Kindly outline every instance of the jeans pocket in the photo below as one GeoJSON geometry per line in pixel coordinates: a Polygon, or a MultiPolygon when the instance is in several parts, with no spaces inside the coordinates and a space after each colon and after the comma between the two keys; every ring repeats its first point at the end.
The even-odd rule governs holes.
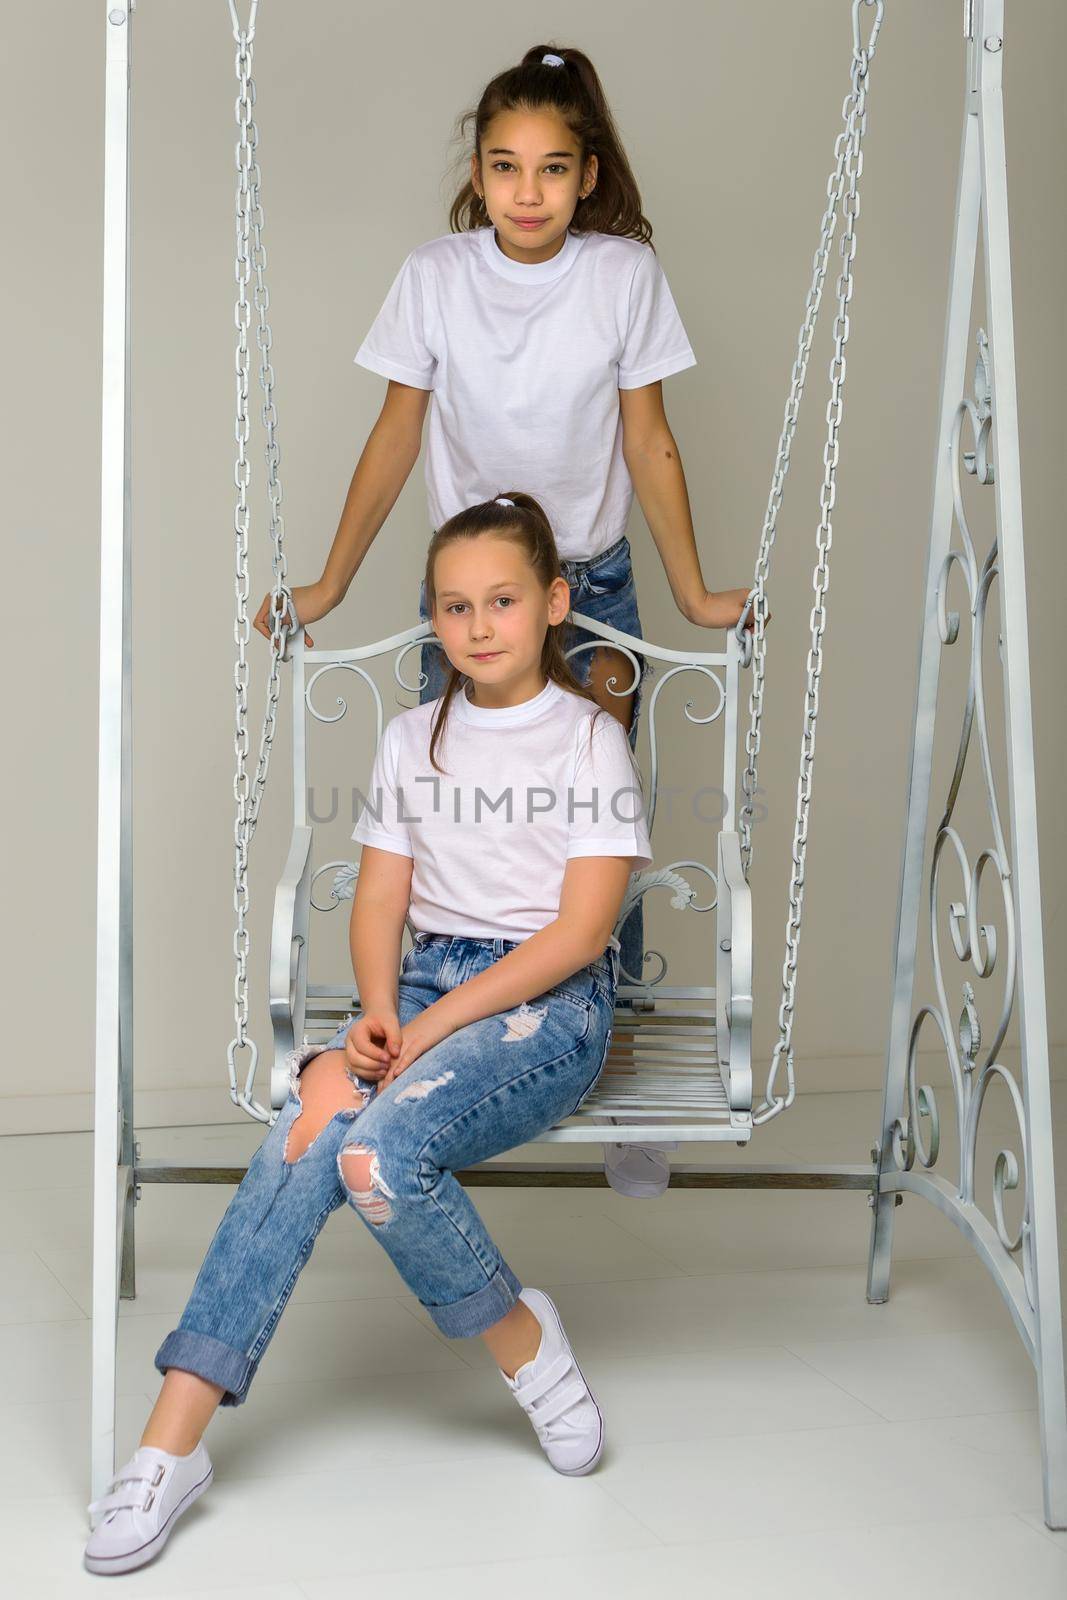
{"type": "Polygon", "coordinates": [[[586,967],[562,980],[546,992],[549,996],[558,997],[565,1000],[587,1012],[591,1009],[597,996],[598,985],[591,968],[586,967]]]}
{"type": "Polygon", "coordinates": [[[617,990],[620,968],[620,953],[612,946],[608,946],[603,955],[592,965],[601,998],[613,1011],[617,1000],[617,990]]]}
{"type": "Polygon", "coordinates": [[[600,596],[621,593],[633,579],[631,552],[627,541],[620,550],[603,561],[592,565],[582,575],[580,583],[589,595],[600,596]]]}

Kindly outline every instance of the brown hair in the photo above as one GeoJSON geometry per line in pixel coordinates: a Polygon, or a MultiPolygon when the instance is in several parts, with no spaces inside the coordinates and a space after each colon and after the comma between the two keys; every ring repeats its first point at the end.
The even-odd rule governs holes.
{"type": "MultiPolygon", "coordinates": [[[[471,122],[474,128],[473,150],[479,154],[490,121],[501,111],[555,109],[579,143],[582,168],[592,153],[599,159],[596,186],[579,204],[569,228],[576,233],[597,231],[632,238],[651,246],[652,226],[642,212],[640,193],[599,78],[589,58],[579,50],[546,43],[528,48],[519,64],[498,74],[486,85],[476,107],[465,112],[458,121],[458,139],[466,141],[471,122]],[[552,51],[564,59],[564,67],[542,64],[542,56],[552,51]]],[[[483,200],[477,193],[468,175],[450,206],[450,231],[458,232],[491,225],[483,200]]],[[[469,162],[469,153],[459,159],[469,162]]]]}
{"type": "MultiPolygon", "coordinates": [[[[491,535],[519,546],[544,590],[561,575],[559,555],[552,529],[544,510],[532,496],[513,489],[501,492],[515,503],[510,508],[493,500],[473,505],[454,515],[433,533],[428,549],[424,579],[426,608],[431,617],[436,600],[434,571],[437,555],[446,546],[491,535]]],[[[590,721],[590,741],[596,715],[603,711],[591,690],[577,679],[565,655],[562,632],[568,623],[547,626],[539,664],[547,679],[592,702],[597,709],[590,721]]],[[[433,756],[453,698],[464,690],[468,678],[445,657],[450,673],[432,726],[429,750],[431,764],[437,771],[443,771],[433,756]]]]}

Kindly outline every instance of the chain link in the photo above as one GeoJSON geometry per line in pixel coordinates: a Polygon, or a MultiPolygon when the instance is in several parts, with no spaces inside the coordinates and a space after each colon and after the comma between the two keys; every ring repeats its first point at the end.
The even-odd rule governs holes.
{"type": "Polygon", "coordinates": [[[843,127],[835,143],[835,165],[827,184],[827,202],[795,361],[756,564],[754,585],[736,629],[744,663],[753,670],[739,828],[743,869],[747,880],[752,863],[752,825],[763,709],[767,585],[773,546],[817,318],[839,209],[845,218],[839,249],[844,262],[836,285],[838,302],[833,331],[834,352],[829,371],[831,392],[826,414],[827,428],[813,586],[816,599],[810,617],[811,632],[797,798],[778,1037],[769,1068],[764,1101],[753,1112],[754,1126],[771,1119],[792,1104],[796,1094],[792,1037],[819,699],[832,529],[846,365],[845,352],[850,330],[847,308],[852,298],[863,137],[866,130],[868,71],[883,19],[883,0],[852,0],[853,49],[849,92],[842,106],[843,127]],[[867,47],[862,47],[859,20],[863,5],[877,7],[867,47]],[[787,1081],[786,1094],[776,1094],[777,1079],[784,1057],[787,1081]],[[752,632],[744,627],[750,611],[755,620],[752,632]]]}
{"type": "Polygon", "coordinates": [[[253,1095],[259,1050],[248,1034],[248,861],[267,778],[276,725],[281,662],[288,659],[287,639],[299,624],[287,584],[274,384],[259,167],[257,157],[258,132],[254,118],[255,86],[252,74],[256,3],[252,5],[247,29],[240,26],[234,2],[229,0],[236,48],[235,65],[238,88],[235,110],[238,133],[236,148],[236,304],[235,532],[236,538],[235,593],[235,828],[234,904],[236,923],[233,946],[236,965],[234,988],[236,1034],[227,1051],[231,1100],[259,1121],[270,1122],[274,1114],[253,1095]],[[250,462],[247,455],[250,435],[249,398],[251,304],[247,293],[254,274],[257,347],[260,353],[259,380],[263,395],[261,415],[265,436],[270,535],[272,540],[271,659],[265,711],[254,778],[248,782],[248,646],[250,636],[248,551],[250,462]],[[238,1080],[236,1052],[247,1048],[251,1054],[243,1085],[238,1080]]]}

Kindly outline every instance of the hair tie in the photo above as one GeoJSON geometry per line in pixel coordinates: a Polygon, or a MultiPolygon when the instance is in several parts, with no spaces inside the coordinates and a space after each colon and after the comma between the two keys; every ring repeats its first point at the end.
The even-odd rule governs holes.
{"type": "Polygon", "coordinates": [[[504,496],[495,497],[494,503],[500,504],[515,508],[515,502],[512,500],[504,496]]]}
{"type": "Polygon", "coordinates": [[[565,61],[558,54],[550,53],[546,53],[542,58],[542,64],[549,65],[555,67],[562,67],[566,65],[565,61]]]}

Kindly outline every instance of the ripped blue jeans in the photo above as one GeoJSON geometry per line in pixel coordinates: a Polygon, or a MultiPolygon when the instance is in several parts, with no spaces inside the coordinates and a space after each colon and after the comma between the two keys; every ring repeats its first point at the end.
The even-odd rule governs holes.
{"type": "MultiPolygon", "coordinates": [[[[178,1327],[166,1336],[154,1360],[159,1371],[182,1368],[224,1388],[223,1404],[241,1404],[299,1276],[329,1215],[346,1201],[390,1256],[400,1275],[446,1337],[476,1336],[495,1324],[515,1305],[522,1285],[493,1242],[467,1193],[453,1173],[532,1140],[577,1110],[603,1072],[613,1020],[619,954],[610,946],[603,955],[531,1001],[464,1026],[426,1051],[384,1090],[350,1072],[354,1105],[339,1110],[296,1160],[287,1159],[289,1132],[302,1113],[298,1082],[305,1064],[323,1051],[342,1049],[355,1012],[329,1041],[292,1052],[289,1099],[256,1153],[214,1235],[178,1327]],[[369,1189],[349,1188],[343,1155],[364,1154],[369,1189]]],[[[418,933],[401,966],[397,1010],[401,1027],[440,997],[498,961],[517,941],[418,933]]]]}

